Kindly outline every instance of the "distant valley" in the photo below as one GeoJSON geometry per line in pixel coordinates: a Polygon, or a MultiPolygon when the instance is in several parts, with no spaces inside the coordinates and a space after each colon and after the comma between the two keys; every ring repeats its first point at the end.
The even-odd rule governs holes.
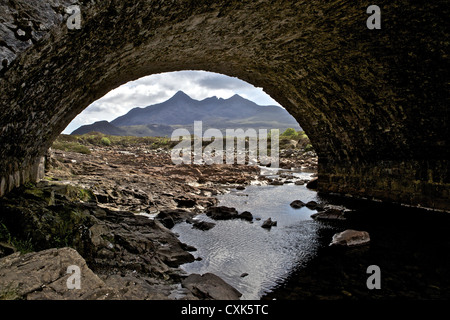
{"type": "Polygon", "coordinates": [[[284,109],[277,106],[261,106],[238,95],[225,99],[214,97],[198,100],[193,99],[180,90],[170,99],[161,103],[142,108],[136,108],[110,122],[106,121],[101,121],[82,126],[70,134],[75,135],[80,135],[92,132],[98,132],[109,135],[124,136],[170,136],[176,128],[185,128],[192,132],[194,121],[203,121],[203,131],[214,127],[225,133],[225,129],[236,129],[240,128],[246,130],[250,128],[259,129],[280,129],[280,133],[288,128],[301,129],[295,119],[284,109]]]}

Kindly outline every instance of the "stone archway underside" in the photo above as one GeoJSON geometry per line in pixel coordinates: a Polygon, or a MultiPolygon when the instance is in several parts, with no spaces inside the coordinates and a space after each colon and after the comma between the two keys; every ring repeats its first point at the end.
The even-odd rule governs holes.
{"type": "Polygon", "coordinates": [[[196,1],[192,0],[164,1],[107,0],[103,1],[70,0],[37,1],[15,0],[0,3],[0,107],[0,184],[1,194],[39,175],[39,162],[54,139],[79,112],[112,89],[128,81],[150,74],[181,70],[205,70],[238,77],[264,89],[294,116],[310,137],[319,156],[319,190],[343,193],[441,209],[450,210],[449,134],[448,130],[449,84],[449,7],[446,1],[431,1],[415,5],[407,1],[376,1],[382,12],[382,30],[368,30],[366,25],[368,1],[196,1]],[[80,5],[82,16],[82,30],[68,30],[64,8],[73,3],[80,5]]]}

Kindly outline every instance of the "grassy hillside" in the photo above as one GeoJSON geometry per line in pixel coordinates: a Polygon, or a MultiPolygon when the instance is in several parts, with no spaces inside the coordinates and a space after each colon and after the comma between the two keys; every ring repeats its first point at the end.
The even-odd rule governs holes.
{"type": "MultiPolygon", "coordinates": [[[[60,135],[55,141],[52,146],[53,149],[76,152],[87,154],[91,153],[90,148],[97,147],[122,147],[145,146],[150,149],[156,149],[161,148],[167,150],[171,149],[179,143],[176,141],[171,141],[171,139],[167,137],[148,137],[126,136],[105,135],[105,134],[94,132],[89,134],[79,135],[60,135]]],[[[292,148],[297,149],[303,148],[306,151],[313,150],[312,146],[306,134],[302,131],[296,131],[295,129],[289,128],[280,135],[280,149],[292,148]]],[[[208,145],[211,141],[203,141],[204,146],[208,145]]],[[[267,145],[270,147],[270,137],[267,145]]],[[[225,146],[225,136],[223,145],[225,146]]]]}

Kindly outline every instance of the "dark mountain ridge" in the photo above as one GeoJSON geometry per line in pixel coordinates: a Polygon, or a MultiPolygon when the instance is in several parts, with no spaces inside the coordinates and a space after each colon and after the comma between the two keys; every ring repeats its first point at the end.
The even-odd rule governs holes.
{"type": "Polygon", "coordinates": [[[283,130],[290,128],[301,129],[295,119],[284,109],[274,105],[261,106],[238,95],[233,96],[227,99],[212,97],[201,100],[193,99],[183,92],[179,91],[167,101],[142,108],[136,108],[110,122],[102,121],[78,128],[71,134],[82,134],[95,131],[113,135],[134,135],[141,136],[170,135],[173,130],[180,127],[192,128],[194,121],[202,121],[204,130],[211,128],[216,128],[220,130],[241,128],[246,129],[251,128],[272,129],[276,128],[283,130]]]}

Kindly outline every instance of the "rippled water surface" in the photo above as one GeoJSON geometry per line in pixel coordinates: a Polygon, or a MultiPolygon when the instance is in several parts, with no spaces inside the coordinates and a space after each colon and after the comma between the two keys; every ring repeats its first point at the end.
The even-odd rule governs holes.
{"type": "MultiPolygon", "coordinates": [[[[249,186],[243,191],[233,190],[229,193],[219,196],[220,206],[235,207],[239,212],[250,211],[254,216],[253,222],[239,220],[215,221],[203,214],[195,218],[216,223],[215,227],[207,231],[193,229],[191,224],[183,223],[176,225],[172,230],[180,235],[180,240],[199,249],[192,254],[203,259],[181,266],[186,272],[202,274],[208,272],[214,273],[239,290],[243,295],[241,299],[258,299],[284,280],[297,267],[307,262],[315,253],[318,247],[317,236],[318,224],[310,218],[311,213],[317,212],[304,207],[300,209],[292,209],[289,204],[294,200],[299,199],[305,202],[316,199],[316,192],[309,190],[305,187],[291,183],[278,186],[249,186]],[[269,230],[261,227],[262,223],[269,217],[277,221],[277,225],[269,230]],[[249,275],[241,277],[245,272],[249,275]]],[[[302,179],[310,179],[311,173],[294,173],[295,178],[302,179]]]]}

